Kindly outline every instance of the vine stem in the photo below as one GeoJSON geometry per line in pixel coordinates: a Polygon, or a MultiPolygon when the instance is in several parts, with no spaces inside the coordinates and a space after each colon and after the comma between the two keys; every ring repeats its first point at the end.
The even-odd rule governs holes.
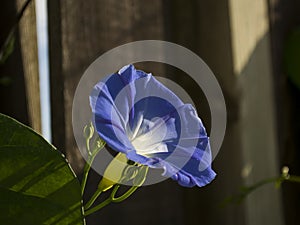
{"type": "Polygon", "coordinates": [[[123,201],[129,197],[131,195],[137,190],[138,186],[132,186],[126,193],[119,197],[114,198],[116,197],[114,197],[116,193],[120,186],[121,185],[117,185],[112,192],[111,197],[113,202],[117,203],[123,201]]]}
{"type": "Polygon", "coordinates": [[[84,212],[84,216],[87,216],[101,209],[113,201],[111,200],[113,199],[109,198],[107,199],[103,202],[93,208],[88,210],[84,212]]]}
{"type": "MultiPolygon", "coordinates": [[[[114,198],[120,186],[119,183],[117,186],[116,184],[109,198],[107,199],[103,202],[93,208],[90,209],[86,208],[86,207],[84,208],[89,210],[86,210],[84,214],[86,216],[87,216],[101,209],[112,202],[114,203],[118,203],[123,201],[125,200],[135,192],[139,186],[133,186],[125,193],[122,196],[114,198]]],[[[97,192],[96,192],[92,198],[94,199],[95,199],[99,196],[101,192],[100,192],[98,196],[96,197],[97,193],[96,195],[97,192]],[[95,195],[95,198],[93,198],[94,197],[95,195]]],[[[93,204],[92,202],[91,205],[93,204]]]]}
{"type": "Polygon", "coordinates": [[[92,164],[95,158],[101,149],[104,147],[105,143],[105,142],[101,145],[96,148],[97,149],[92,152],[90,150],[89,143],[89,139],[87,139],[86,142],[86,146],[88,153],[89,154],[88,159],[84,167],[83,180],[82,178],[81,189],[82,196],[84,193],[86,184],[89,172],[92,164]]]}
{"type": "MultiPolygon", "coordinates": [[[[138,173],[133,179],[133,186],[128,189],[124,194],[118,197],[115,197],[121,185],[119,184],[115,184],[111,193],[108,199],[96,206],[92,208],[90,208],[99,196],[103,191],[108,190],[100,186],[99,185],[98,189],[84,207],[85,212],[84,215],[87,216],[101,209],[112,202],[117,203],[121,202],[125,200],[133,194],[144,182],[149,168],[146,166],[138,168],[140,173],[138,173]]],[[[127,175],[123,175],[124,180],[126,178],[130,179],[131,176],[127,177],[125,176],[127,175]]]]}
{"type": "Polygon", "coordinates": [[[288,168],[283,167],[285,168],[282,169],[287,171],[283,171],[281,176],[277,177],[268,178],[260,181],[253,185],[242,188],[240,192],[236,195],[231,196],[226,199],[225,200],[222,204],[223,205],[227,204],[228,203],[239,203],[245,199],[248,195],[260,187],[266,184],[273,183],[279,188],[282,184],[282,183],[289,182],[296,183],[300,183],[300,176],[292,175],[288,174],[288,168]]]}
{"type": "Polygon", "coordinates": [[[85,188],[89,172],[89,171],[91,167],[91,165],[96,155],[95,153],[93,157],[93,154],[91,154],[89,146],[89,139],[86,139],[86,146],[88,153],[89,154],[88,159],[84,167],[83,180],[82,178],[81,189],[81,193],[83,196],[85,188]]]}
{"type": "Polygon", "coordinates": [[[100,195],[102,192],[102,190],[101,189],[97,189],[97,190],[93,195],[89,201],[88,201],[84,207],[84,211],[85,210],[89,209],[100,195]]]}
{"type": "Polygon", "coordinates": [[[290,182],[300,183],[300,176],[290,175],[288,175],[290,176],[285,179],[286,180],[290,182]]]}
{"type": "Polygon", "coordinates": [[[91,159],[87,161],[84,167],[84,172],[82,181],[81,186],[81,194],[83,195],[84,193],[87,180],[90,168],[91,168],[91,165],[93,161],[93,159],[91,159]]]}

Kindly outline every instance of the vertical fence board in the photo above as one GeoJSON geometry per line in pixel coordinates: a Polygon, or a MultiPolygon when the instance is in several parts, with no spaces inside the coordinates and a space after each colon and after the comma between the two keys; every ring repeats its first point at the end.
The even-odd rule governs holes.
{"type": "MultiPolygon", "coordinates": [[[[300,91],[289,81],[284,64],[284,49],[289,36],[294,29],[299,29],[300,25],[300,19],[299,15],[300,7],[300,2],[296,0],[269,0],[269,10],[271,22],[270,24],[271,42],[272,51],[273,71],[275,79],[275,93],[277,112],[278,132],[278,142],[280,150],[280,162],[282,166],[289,166],[291,175],[292,174],[300,175],[300,154],[299,150],[300,142],[298,137],[300,128],[299,111],[300,110],[299,103],[300,91]]],[[[298,213],[300,210],[300,191],[299,186],[292,183],[285,183],[282,188],[282,192],[285,220],[287,225],[295,225],[299,223],[298,213]]]]}
{"type": "Polygon", "coordinates": [[[226,133],[222,147],[214,162],[218,175],[216,182],[208,192],[208,195],[202,197],[206,198],[210,207],[210,214],[204,216],[209,224],[245,224],[245,204],[241,203],[240,205],[228,204],[223,207],[219,206],[230,196],[237,193],[242,184],[241,172],[243,164],[241,149],[242,143],[240,135],[241,130],[240,117],[240,88],[233,71],[234,66],[233,61],[233,51],[231,43],[231,37],[230,16],[228,1],[201,1],[198,5],[198,14],[197,18],[198,24],[197,28],[199,37],[198,46],[198,53],[212,69],[222,88],[226,102],[227,114],[227,122],[226,133]],[[209,199],[213,199],[212,203],[209,199]]]}
{"type": "MultiPolygon", "coordinates": [[[[242,93],[240,98],[241,106],[240,115],[242,148],[244,168],[242,174],[246,185],[253,184],[267,178],[278,176],[280,171],[278,161],[278,156],[277,127],[275,117],[275,103],[273,86],[274,78],[271,66],[270,41],[269,30],[268,1],[251,0],[247,1],[230,0],[230,22],[232,33],[233,63],[234,67],[234,71],[241,86],[242,93]]],[[[273,185],[266,185],[251,194],[246,200],[246,224],[276,224],[280,225],[284,223],[283,218],[280,192],[275,189],[273,185]]]]}
{"type": "MultiPolygon", "coordinates": [[[[132,41],[146,39],[163,39],[164,32],[162,2],[158,0],[152,1],[143,1],[133,0],[119,1],[115,0],[111,1],[106,0],[68,1],[48,0],[49,24],[50,60],[50,68],[53,140],[55,145],[59,147],[66,155],[75,171],[80,174],[84,163],[78,150],[73,136],[72,125],[72,103],[75,90],[78,83],[86,68],[100,55],[114,47],[132,41]]],[[[125,203],[107,206],[104,210],[87,217],[88,224],[112,224],[140,224],[142,220],[154,224],[158,222],[163,224],[182,225],[181,194],[181,189],[176,183],[168,181],[154,186],[142,188],[131,198],[125,203]],[[163,209],[157,209],[158,205],[162,205],[163,209]]],[[[93,171],[88,182],[88,187],[85,198],[91,197],[92,192],[96,189],[99,178],[93,171]]],[[[156,65],[155,70],[149,63],[139,64],[139,68],[147,70],[155,73],[163,71],[162,65],[156,65]]]]}
{"type": "MultiPolygon", "coordinates": [[[[218,175],[213,183],[204,188],[198,189],[185,189],[185,204],[186,224],[222,224],[226,225],[237,224],[244,224],[244,205],[234,205],[228,204],[224,207],[219,206],[224,202],[224,200],[236,192],[242,185],[242,180],[240,173],[242,166],[241,154],[240,150],[241,146],[239,116],[239,93],[238,84],[233,73],[233,65],[231,43],[231,33],[229,21],[229,14],[227,1],[168,1],[172,8],[171,19],[169,19],[171,25],[170,32],[170,40],[187,47],[198,54],[207,64],[212,70],[216,76],[221,86],[224,93],[227,107],[227,122],[226,135],[222,147],[213,164],[213,167],[216,171],[218,175]]],[[[185,86],[185,88],[193,98],[199,114],[208,128],[210,123],[210,110],[206,108],[205,98],[198,87],[193,87],[191,81],[189,81],[181,75],[176,77],[176,81],[185,86]]],[[[199,76],[205,76],[200,73],[199,76]]]]}
{"type": "MultiPolygon", "coordinates": [[[[35,10],[34,4],[32,1],[27,8],[20,22],[15,35],[15,45],[12,53],[0,68],[0,78],[6,82],[0,83],[1,108],[1,112],[13,117],[30,126],[37,131],[40,132],[41,128],[40,107],[38,73],[38,61],[37,52],[36,33],[35,10]]],[[[16,22],[18,11],[25,2],[26,1],[4,1],[1,10],[1,21],[0,25],[1,33],[0,41],[2,46],[11,29],[16,22]]]]}
{"type": "MultiPolygon", "coordinates": [[[[21,20],[19,24],[20,41],[22,58],[24,70],[24,75],[26,87],[27,104],[27,108],[29,117],[29,122],[33,129],[37,131],[37,132],[41,132],[41,117],[40,98],[39,77],[38,62],[37,39],[36,26],[36,22],[35,5],[33,0],[26,9],[21,20]]],[[[19,12],[25,2],[24,0],[16,0],[18,10],[19,12]]]]}
{"type": "MultiPolygon", "coordinates": [[[[0,65],[0,73],[1,79],[9,81],[1,84],[0,88],[1,104],[1,112],[8,115],[16,118],[24,123],[28,124],[28,116],[27,109],[26,105],[27,101],[25,93],[25,86],[23,72],[23,66],[21,57],[20,46],[20,41],[18,33],[15,37],[16,37],[14,50],[10,56],[3,65],[0,65]],[[18,104],[15,103],[18,101],[18,104]]],[[[0,9],[1,11],[0,15],[1,17],[0,21],[1,37],[0,35],[1,46],[3,45],[11,29],[15,22],[17,13],[14,1],[5,1],[0,9]]]]}

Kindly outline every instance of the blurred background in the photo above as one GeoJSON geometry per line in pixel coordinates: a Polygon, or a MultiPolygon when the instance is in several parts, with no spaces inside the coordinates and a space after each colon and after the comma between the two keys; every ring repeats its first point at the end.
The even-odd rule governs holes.
{"type": "MultiPolygon", "coordinates": [[[[170,41],[190,49],[202,58],[216,75],[224,94],[227,107],[227,127],[226,134],[221,150],[212,164],[218,176],[211,184],[203,188],[183,188],[170,180],[154,185],[141,188],[126,202],[109,206],[87,218],[87,225],[99,224],[106,225],[120,224],[207,225],[221,224],[226,225],[299,225],[297,215],[300,211],[300,184],[284,183],[280,189],[276,189],[273,182],[263,186],[251,193],[240,204],[224,203],[225,199],[238,193],[241,187],[254,184],[264,179],[280,175],[282,166],[288,166],[290,174],[300,175],[300,117],[300,1],[296,0],[166,0],[80,0],[76,1],[44,0],[3,0],[0,6],[0,42],[1,46],[0,65],[0,112],[9,115],[30,126],[42,134],[66,155],[75,171],[80,178],[84,164],[74,140],[72,128],[72,103],[75,90],[79,80],[87,67],[100,55],[113,48],[132,41],[151,39],[170,41]]],[[[171,79],[184,88],[191,95],[199,115],[210,132],[210,111],[204,95],[197,85],[188,75],[177,69],[158,63],[147,62],[136,64],[137,68],[171,79]]],[[[85,198],[89,198],[95,190],[100,178],[96,173],[92,172],[88,184],[88,189],[85,198]]]]}

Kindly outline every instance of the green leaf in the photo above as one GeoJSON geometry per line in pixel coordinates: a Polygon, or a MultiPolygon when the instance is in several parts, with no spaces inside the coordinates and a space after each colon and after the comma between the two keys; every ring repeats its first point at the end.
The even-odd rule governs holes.
{"type": "Polygon", "coordinates": [[[289,78],[293,83],[296,87],[300,89],[300,65],[299,61],[300,57],[300,28],[293,30],[286,43],[284,55],[284,63],[287,74],[289,78]]]}
{"type": "Polygon", "coordinates": [[[47,142],[39,135],[29,128],[13,119],[0,113],[0,219],[1,223],[8,225],[45,224],[70,224],[74,225],[85,224],[82,207],[82,199],[79,181],[69,165],[63,155],[47,142]]]}

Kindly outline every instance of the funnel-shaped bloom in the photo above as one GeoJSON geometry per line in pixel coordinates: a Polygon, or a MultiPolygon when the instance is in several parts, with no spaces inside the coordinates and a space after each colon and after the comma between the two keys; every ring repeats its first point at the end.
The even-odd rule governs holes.
{"type": "Polygon", "coordinates": [[[92,110],[95,127],[100,137],[115,151],[125,153],[127,158],[138,163],[146,165],[152,168],[160,168],[164,169],[163,175],[171,178],[177,181],[180,185],[190,187],[197,185],[201,187],[211,182],[215,178],[215,173],[211,168],[211,152],[208,138],[204,127],[194,108],[189,104],[185,104],[171,91],[158,81],[150,74],[135,69],[131,64],[124,67],[117,73],[111,75],[102,81],[95,85],[90,97],[90,102],[92,110]]]}

